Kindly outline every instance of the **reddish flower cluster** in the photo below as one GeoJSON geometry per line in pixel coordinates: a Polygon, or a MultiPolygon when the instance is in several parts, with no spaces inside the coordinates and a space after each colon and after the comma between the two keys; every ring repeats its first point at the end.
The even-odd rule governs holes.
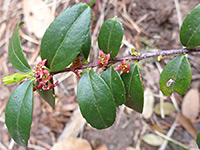
{"type": "Polygon", "coordinates": [[[39,83],[34,90],[42,88],[44,90],[48,90],[52,89],[58,85],[58,81],[54,84],[52,84],[50,80],[51,80],[52,76],[50,75],[49,71],[45,66],[45,62],[46,64],[47,59],[46,59],[42,61],[37,64],[35,72],[35,76],[37,79],[37,80],[39,83]]]}
{"type": "Polygon", "coordinates": [[[110,54],[104,54],[104,53],[101,49],[100,54],[100,55],[97,62],[97,65],[99,65],[98,68],[100,68],[104,66],[105,65],[107,65],[110,58],[110,54]]]}
{"type": "Polygon", "coordinates": [[[81,59],[83,59],[83,57],[78,57],[72,62],[71,69],[71,70],[75,73],[80,80],[81,76],[82,71],[80,70],[78,70],[76,69],[82,67],[83,63],[82,65],[81,59]]]}
{"type": "Polygon", "coordinates": [[[77,69],[78,68],[82,67],[83,63],[82,65],[81,59],[83,59],[83,57],[77,57],[72,63],[71,70],[73,71],[77,69]]]}
{"type": "Polygon", "coordinates": [[[131,67],[132,66],[128,65],[128,60],[127,62],[125,58],[120,65],[115,68],[115,70],[121,70],[125,73],[128,73],[131,67]]]}

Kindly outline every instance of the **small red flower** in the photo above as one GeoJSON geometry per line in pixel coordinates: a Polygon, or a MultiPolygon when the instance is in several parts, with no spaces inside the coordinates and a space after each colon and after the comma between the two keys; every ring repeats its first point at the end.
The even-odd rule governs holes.
{"type": "Polygon", "coordinates": [[[100,65],[98,67],[100,68],[104,66],[105,65],[107,65],[110,58],[110,54],[104,54],[104,53],[101,49],[100,51],[100,55],[97,62],[97,65],[100,65]]]}
{"type": "Polygon", "coordinates": [[[82,65],[81,59],[83,59],[83,57],[77,57],[72,63],[71,70],[73,71],[77,69],[78,68],[82,67],[83,63],[82,65]]]}
{"type": "Polygon", "coordinates": [[[42,61],[37,64],[35,72],[35,77],[36,77],[38,82],[39,82],[37,86],[36,85],[36,89],[40,89],[42,88],[44,90],[49,90],[53,88],[58,85],[58,81],[54,84],[52,84],[50,80],[52,79],[52,76],[51,76],[49,71],[48,68],[45,67],[45,62],[46,64],[47,59],[46,59],[42,61]]]}
{"type": "Polygon", "coordinates": [[[125,58],[120,65],[115,68],[115,70],[121,70],[125,73],[128,73],[131,67],[132,66],[128,65],[128,63],[125,58]]]}

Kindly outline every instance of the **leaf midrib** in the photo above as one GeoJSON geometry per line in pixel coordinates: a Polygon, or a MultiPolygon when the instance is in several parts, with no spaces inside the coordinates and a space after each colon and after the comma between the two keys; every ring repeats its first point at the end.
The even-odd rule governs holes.
{"type": "Polygon", "coordinates": [[[197,33],[199,27],[200,27],[200,23],[195,29],[193,32],[186,45],[187,48],[189,44],[195,34],[196,33],[197,33]]]}
{"type": "Polygon", "coordinates": [[[18,56],[15,51],[14,47],[13,43],[14,44],[12,40],[11,45],[11,49],[12,51],[15,55],[18,60],[22,65],[22,67],[23,65],[25,69],[26,67],[26,69],[31,71],[30,68],[27,67],[21,60],[18,56]]]}
{"type": "Polygon", "coordinates": [[[89,74],[90,72],[91,71],[87,72],[87,74],[90,86],[93,99],[95,103],[95,107],[98,113],[100,118],[106,128],[108,126],[105,121],[104,121],[99,109],[96,105],[97,104],[98,104],[96,100],[95,96],[93,92],[93,89],[90,76],[89,74]]]}
{"type": "Polygon", "coordinates": [[[136,66],[136,64],[134,64],[134,67],[131,72],[131,78],[129,82],[128,92],[127,99],[129,97],[130,89],[133,78],[133,74],[136,66]]]}
{"type": "Polygon", "coordinates": [[[50,68],[51,70],[55,59],[63,44],[67,38],[69,33],[74,25],[80,17],[88,8],[87,6],[84,10],[84,11],[81,12],[75,20],[67,32],[65,37],[56,51],[56,52],[52,60],[50,66],[50,68]]]}
{"type": "Polygon", "coordinates": [[[112,32],[115,25],[117,21],[115,19],[115,21],[112,26],[111,29],[108,40],[107,49],[107,54],[110,50],[110,44],[112,32]]]}
{"type": "MultiPolygon", "coordinates": [[[[28,84],[23,96],[21,102],[20,102],[18,111],[17,116],[16,127],[17,125],[17,131],[19,131],[19,126],[18,121],[19,123],[19,117],[22,103],[24,100],[25,94],[26,96],[27,90],[28,90],[31,83],[32,83],[30,79],[29,82],[29,84],[28,84]]],[[[18,137],[20,137],[21,133],[19,132],[17,132],[18,137]]],[[[21,141],[21,140],[20,139],[20,141],[21,141]]]]}

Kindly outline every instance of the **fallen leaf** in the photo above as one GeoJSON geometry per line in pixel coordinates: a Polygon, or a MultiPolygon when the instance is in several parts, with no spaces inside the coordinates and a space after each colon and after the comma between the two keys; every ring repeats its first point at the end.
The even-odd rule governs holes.
{"type": "Polygon", "coordinates": [[[144,92],[144,102],[143,111],[142,115],[143,115],[145,119],[149,119],[151,116],[153,112],[154,101],[154,97],[153,93],[150,88],[146,88],[146,90],[144,92]]]}
{"type": "Polygon", "coordinates": [[[68,138],[66,138],[55,144],[54,145],[51,149],[52,150],[92,150],[92,149],[88,141],[84,139],[72,137],[68,138]]]}
{"type": "Polygon", "coordinates": [[[108,150],[107,146],[104,144],[94,149],[95,150],[108,150]]]}
{"type": "Polygon", "coordinates": [[[168,132],[165,130],[160,126],[156,124],[153,124],[151,127],[152,129],[160,132],[161,133],[166,134],[168,132]]]}
{"type": "Polygon", "coordinates": [[[126,148],[126,150],[137,150],[134,148],[129,146],[129,147],[126,148]]]}
{"type": "Polygon", "coordinates": [[[46,4],[44,1],[40,0],[23,0],[23,7],[25,19],[25,23],[27,24],[28,31],[33,33],[39,38],[41,38],[45,32],[47,28],[53,20],[54,18],[54,16],[51,10],[46,4]]]}
{"type": "Polygon", "coordinates": [[[144,142],[152,146],[158,146],[162,145],[163,141],[164,141],[163,138],[160,137],[154,134],[147,134],[143,136],[142,139],[144,142]]]}
{"type": "MultiPolygon", "coordinates": [[[[167,115],[168,115],[174,112],[175,110],[175,108],[172,103],[168,102],[164,102],[163,104],[164,114],[167,115]]],[[[159,115],[161,114],[160,109],[160,103],[156,104],[156,105],[154,109],[154,112],[159,115]]]]}
{"type": "Polygon", "coordinates": [[[182,107],[182,114],[186,117],[191,120],[195,120],[198,115],[199,111],[199,93],[198,89],[192,89],[188,91],[183,100],[182,107]]]}
{"type": "Polygon", "coordinates": [[[197,130],[189,119],[182,114],[181,113],[177,115],[179,115],[179,121],[180,125],[184,127],[191,136],[192,136],[195,140],[198,133],[198,130],[197,130]]]}

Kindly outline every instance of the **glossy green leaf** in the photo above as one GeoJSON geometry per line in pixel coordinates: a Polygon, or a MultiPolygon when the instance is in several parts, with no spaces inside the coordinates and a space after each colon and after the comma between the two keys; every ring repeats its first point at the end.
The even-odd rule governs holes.
{"type": "Polygon", "coordinates": [[[199,148],[200,150],[200,131],[197,135],[196,141],[199,148]]]}
{"type": "Polygon", "coordinates": [[[44,99],[54,110],[55,106],[55,98],[54,89],[48,90],[44,90],[40,89],[39,91],[38,89],[38,92],[42,99],[44,99]]]}
{"type": "Polygon", "coordinates": [[[111,54],[111,58],[115,58],[117,55],[119,51],[121,43],[123,36],[124,31],[122,23],[115,17],[116,18],[106,20],[103,24],[100,30],[100,32],[98,38],[98,44],[100,49],[104,51],[103,52],[107,54],[109,53],[111,54]]]}
{"type": "Polygon", "coordinates": [[[27,146],[28,141],[30,134],[30,130],[32,121],[33,105],[33,83],[31,80],[27,80],[29,81],[24,82],[16,88],[14,92],[11,95],[7,103],[5,113],[5,122],[7,126],[9,132],[11,136],[15,141],[17,143],[20,145],[25,146],[27,146]]]}
{"type": "Polygon", "coordinates": [[[133,109],[138,112],[142,113],[143,109],[144,97],[144,92],[142,83],[138,66],[137,67],[137,63],[135,63],[131,65],[131,69],[130,69],[129,73],[123,73],[121,76],[122,79],[125,85],[126,93],[126,100],[125,105],[133,109]]]}
{"type": "Polygon", "coordinates": [[[77,92],[78,102],[81,112],[83,116],[92,127],[99,129],[103,129],[109,127],[114,123],[116,114],[116,109],[113,96],[111,91],[110,90],[110,89],[103,79],[96,73],[94,71],[90,70],[90,71],[85,72],[80,79],[77,92]]]}
{"type": "Polygon", "coordinates": [[[85,42],[81,50],[80,55],[81,56],[83,56],[86,61],[88,57],[90,52],[91,46],[91,32],[89,29],[89,31],[86,38],[85,42]]]}
{"type": "Polygon", "coordinates": [[[159,85],[160,83],[160,89],[164,95],[169,96],[170,96],[173,91],[175,91],[179,93],[180,95],[186,93],[191,81],[192,74],[190,65],[187,59],[184,55],[179,55],[170,61],[166,66],[161,74],[160,80],[159,85]]]}
{"type": "Polygon", "coordinates": [[[184,21],[181,27],[180,34],[180,40],[183,46],[186,46],[188,48],[193,48],[200,45],[200,4],[198,5],[189,13],[188,14],[184,20],[184,21]]]}
{"type": "Polygon", "coordinates": [[[103,72],[101,76],[110,88],[112,93],[114,97],[116,106],[118,106],[124,104],[126,97],[125,89],[124,84],[120,76],[116,70],[111,66],[112,67],[110,67],[106,70],[103,72]]]}
{"type": "Polygon", "coordinates": [[[23,22],[19,23],[14,32],[10,40],[8,51],[8,53],[9,59],[12,65],[17,69],[22,72],[31,72],[31,69],[24,55],[21,45],[19,31],[19,26],[23,24],[23,22]]]}
{"type": "Polygon", "coordinates": [[[47,67],[49,67],[51,71],[58,71],[63,69],[71,63],[77,56],[79,54],[87,36],[90,26],[90,24],[92,16],[92,12],[90,7],[85,4],[81,3],[77,4],[72,7],[67,9],[62,13],[54,20],[46,31],[42,39],[40,52],[42,60],[43,59],[47,59],[47,64],[46,62],[47,67]]]}

